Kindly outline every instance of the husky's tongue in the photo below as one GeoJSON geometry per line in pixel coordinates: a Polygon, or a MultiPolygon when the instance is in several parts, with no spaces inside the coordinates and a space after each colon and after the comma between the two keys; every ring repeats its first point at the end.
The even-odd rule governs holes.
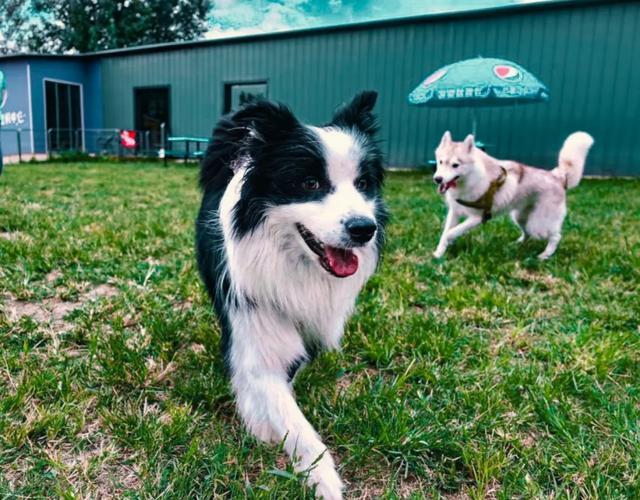
{"type": "Polygon", "coordinates": [[[442,184],[439,185],[438,189],[441,194],[445,192],[450,188],[455,187],[457,186],[456,179],[454,179],[446,183],[442,184]]]}
{"type": "Polygon", "coordinates": [[[358,269],[358,258],[352,250],[332,247],[328,245],[325,245],[324,250],[325,254],[323,258],[324,262],[337,277],[345,277],[353,275],[358,269]]]}

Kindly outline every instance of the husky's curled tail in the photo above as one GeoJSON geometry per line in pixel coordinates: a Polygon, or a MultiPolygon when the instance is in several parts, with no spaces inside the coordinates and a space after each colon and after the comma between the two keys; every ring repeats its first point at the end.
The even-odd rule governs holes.
{"type": "Polygon", "coordinates": [[[562,180],[566,188],[569,189],[576,187],[579,183],[582,177],[586,158],[590,149],[595,140],[586,132],[575,132],[567,137],[559,154],[558,166],[551,172],[557,177],[562,180]]]}

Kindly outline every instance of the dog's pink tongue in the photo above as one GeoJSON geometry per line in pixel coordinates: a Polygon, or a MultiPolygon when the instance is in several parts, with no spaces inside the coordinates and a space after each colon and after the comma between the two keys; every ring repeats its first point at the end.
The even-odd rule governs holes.
{"type": "Polygon", "coordinates": [[[340,249],[325,245],[325,258],[328,265],[337,277],[346,277],[354,274],[358,268],[358,259],[354,252],[348,249],[340,249]]]}
{"type": "Polygon", "coordinates": [[[456,187],[457,185],[456,180],[452,180],[447,183],[439,185],[439,193],[443,193],[447,191],[449,188],[456,187]]]}

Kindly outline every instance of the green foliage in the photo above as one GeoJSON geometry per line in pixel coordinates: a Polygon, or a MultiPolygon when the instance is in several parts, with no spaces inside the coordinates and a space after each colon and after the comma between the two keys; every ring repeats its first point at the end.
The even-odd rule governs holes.
{"type": "Polygon", "coordinates": [[[13,7],[14,0],[9,0],[7,7],[12,6],[12,12],[22,14],[13,23],[12,30],[21,31],[19,45],[33,52],[76,52],[80,53],[158,43],[192,40],[200,37],[207,29],[206,17],[210,7],[210,0],[98,0],[30,0],[19,7],[13,7]]]}
{"type": "MultiPolygon", "coordinates": [[[[355,316],[348,324],[342,352],[322,354],[295,382],[301,408],[333,451],[351,497],[472,498],[637,498],[640,494],[640,294],[640,182],[628,180],[586,180],[569,195],[569,213],[561,246],[550,262],[540,263],[535,257],[544,243],[514,244],[519,231],[499,218],[457,241],[441,263],[431,258],[446,209],[423,174],[390,174],[386,195],[393,214],[384,264],[362,293],[355,316]]],[[[238,422],[218,351],[219,329],[198,277],[193,254],[193,222],[199,201],[195,169],[144,164],[9,165],[0,182],[0,497],[206,497],[311,498],[313,494],[285,460],[281,448],[258,444],[238,422]],[[47,310],[15,319],[15,310],[36,304],[47,310]],[[69,310],[56,315],[62,303],[69,310]]]]}

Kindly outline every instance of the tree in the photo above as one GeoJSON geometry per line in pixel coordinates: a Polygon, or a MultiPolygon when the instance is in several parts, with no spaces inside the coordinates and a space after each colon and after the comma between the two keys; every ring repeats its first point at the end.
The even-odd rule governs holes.
{"type": "Polygon", "coordinates": [[[33,20],[31,15],[29,2],[22,0],[0,0],[0,54],[24,51],[28,48],[28,41],[31,35],[33,27],[33,20]]]}
{"type": "MultiPolygon", "coordinates": [[[[22,36],[18,41],[22,45],[21,49],[36,52],[59,53],[79,53],[157,43],[182,41],[196,39],[208,29],[206,17],[210,9],[210,0],[31,0],[19,2],[8,0],[22,5],[21,13],[28,12],[27,21],[30,25],[29,33],[22,36]]],[[[25,19],[17,17],[13,24],[22,24],[20,31],[24,31],[25,19]]]]}

